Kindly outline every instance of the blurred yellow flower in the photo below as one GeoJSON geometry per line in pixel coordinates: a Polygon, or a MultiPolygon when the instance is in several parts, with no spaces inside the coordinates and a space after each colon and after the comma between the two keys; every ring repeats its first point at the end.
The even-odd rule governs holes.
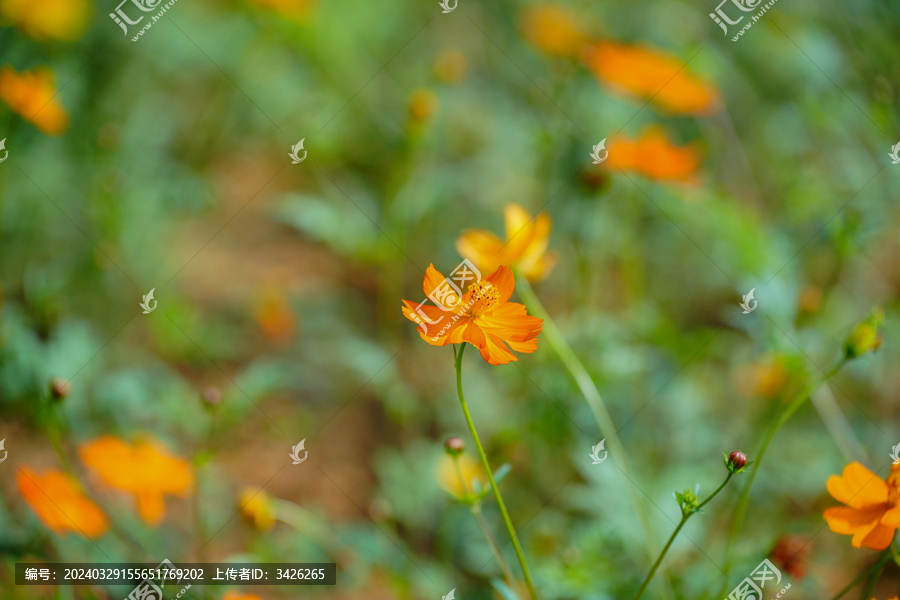
{"type": "Polygon", "coordinates": [[[411,119],[415,122],[423,122],[429,120],[439,108],[439,99],[437,95],[433,90],[426,88],[418,88],[411,94],[409,102],[409,110],[411,119]]]}
{"type": "Polygon", "coordinates": [[[65,41],[77,40],[87,28],[91,10],[91,3],[87,0],[0,0],[0,17],[11,22],[26,34],[39,40],[50,39],[65,41]]]}
{"type": "Polygon", "coordinates": [[[229,590],[222,598],[222,600],[263,600],[262,598],[254,594],[244,593],[233,590],[229,590]]]}
{"type": "Polygon", "coordinates": [[[691,146],[677,146],[671,143],[663,131],[657,128],[648,128],[635,140],[620,136],[614,137],[609,143],[609,154],[605,166],[639,173],[651,179],[662,181],[694,182],[696,172],[700,163],[699,153],[691,146]]]}
{"type": "Polygon", "coordinates": [[[238,502],[242,516],[249,521],[256,528],[260,530],[268,530],[274,525],[276,518],[274,507],[270,497],[263,491],[256,488],[245,488],[239,495],[238,502]]]}
{"type": "Polygon", "coordinates": [[[436,57],[434,63],[434,68],[437,75],[442,81],[452,84],[458,83],[465,78],[468,70],[468,62],[466,57],[460,50],[453,48],[442,50],[436,57]]]}
{"type": "Polygon", "coordinates": [[[53,83],[54,75],[47,67],[21,73],[8,66],[4,66],[0,71],[0,99],[14,111],[48,135],[59,135],[68,128],[69,117],[65,110],[55,99],[57,92],[53,83]]]}
{"type": "Polygon", "coordinates": [[[718,95],[715,87],[688,73],[683,62],[665,52],[645,46],[635,46],[604,41],[596,43],[584,52],[583,60],[596,77],[621,91],[628,92],[653,101],[665,109],[675,113],[698,114],[709,114],[717,112],[719,106],[718,95]]]}
{"type": "Polygon", "coordinates": [[[469,455],[463,453],[457,457],[459,464],[459,471],[454,463],[454,458],[445,454],[441,456],[436,469],[436,477],[439,484],[443,489],[455,497],[460,498],[472,493],[474,489],[474,481],[478,481],[482,489],[486,489],[488,484],[487,478],[481,464],[469,455]],[[463,479],[459,479],[461,474],[463,479]]]}
{"type": "Polygon", "coordinates": [[[164,494],[186,496],[191,493],[194,483],[194,476],[191,464],[186,460],[169,454],[165,448],[154,442],[139,441],[132,445],[121,439],[110,435],[105,435],[79,446],[79,456],[84,464],[98,474],[105,483],[114,488],[134,494],[137,502],[138,512],[146,523],[156,525],[162,520],[165,511],[164,494]]]}
{"type": "Polygon", "coordinates": [[[736,370],[734,380],[736,388],[740,390],[743,395],[753,397],[760,397],[771,400],[784,395],[790,381],[790,363],[782,356],[773,355],[764,358],[757,362],[742,365],[736,370]]]}
{"type": "Polygon", "coordinates": [[[528,8],[521,19],[521,28],[526,39],[537,48],[549,54],[558,56],[577,57],[588,40],[579,27],[577,19],[567,10],[561,6],[553,4],[542,4],[528,8]]]}
{"type": "Polygon", "coordinates": [[[548,252],[549,238],[552,226],[550,216],[546,213],[541,213],[534,217],[521,205],[511,202],[504,209],[506,240],[502,240],[492,232],[479,229],[470,229],[463,232],[456,242],[457,249],[461,256],[470,260],[483,272],[493,272],[501,265],[508,265],[518,271],[530,281],[539,281],[547,277],[558,260],[556,252],[548,252]]]}
{"type": "Polygon", "coordinates": [[[291,20],[298,21],[304,20],[310,13],[314,5],[314,0],[253,0],[254,4],[260,7],[270,9],[291,20]]]}
{"type": "Polygon", "coordinates": [[[90,538],[98,537],[107,531],[109,524],[105,513],[91,500],[86,496],[75,478],[61,471],[53,469],[48,470],[43,474],[39,474],[26,466],[16,472],[16,483],[21,494],[43,523],[57,534],[61,534],[68,530],[90,538]]]}

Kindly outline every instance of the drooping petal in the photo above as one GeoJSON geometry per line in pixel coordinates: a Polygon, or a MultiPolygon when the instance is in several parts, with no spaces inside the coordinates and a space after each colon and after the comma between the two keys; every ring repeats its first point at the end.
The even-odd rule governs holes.
{"type": "Polygon", "coordinates": [[[824,513],[824,517],[831,530],[837,533],[844,534],[854,534],[861,530],[868,532],[877,524],[883,513],[884,507],[873,507],[865,509],[857,509],[843,506],[826,509],[824,513]]]}
{"type": "Polygon", "coordinates": [[[896,530],[879,524],[876,522],[875,526],[867,531],[860,530],[852,539],[852,545],[857,548],[864,547],[879,551],[887,548],[890,544],[894,537],[896,530]]]}
{"type": "Polygon", "coordinates": [[[486,362],[495,365],[507,364],[509,362],[518,360],[506,346],[500,338],[485,333],[479,327],[469,326],[464,333],[464,339],[479,349],[482,357],[486,362]]]}

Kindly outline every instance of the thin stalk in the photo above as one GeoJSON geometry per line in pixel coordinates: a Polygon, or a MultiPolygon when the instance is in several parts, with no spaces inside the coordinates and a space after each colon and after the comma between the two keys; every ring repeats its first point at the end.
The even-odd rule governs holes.
{"type": "MultiPolygon", "coordinates": [[[[608,448],[616,459],[623,473],[633,485],[626,485],[631,503],[636,511],[643,530],[648,557],[652,559],[658,551],[658,543],[643,499],[634,482],[634,476],[625,451],[611,417],[599,392],[591,377],[539,300],[525,277],[520,275],[516,282],[518,292],[532,313],[543,320],[542,333],[572,377],[586,401],[600,429],[608,443],[608,448]]],[[[671,597],[671,585],[664,575],[665,587],[671,597]]]]}
{"type": "Polygon", "coordinates": [[[867,600],[872,597],[871,594],[880,577],[886,566],[887,561],[883,557],[876,566],[873,573],[860,598],[860,600],[867,600]]]}
{"type": "Polygon", "coordinates": [[[456,355],[455,365],[457,376],[457,387],[461,406],[483,466],[508,533],[510,537],[520,565],[532,600],[540,600],[534,587],[526,560],[499,489],[494,479],[492,470],[488,461],[469,411],[464,395],[462,383],[462,359],[467,343],[462,343],[456,355]]]}
{"type": "MultiPolygon", "coordinates": [[[[514,589],[513,583],[514,579],[513,575],[494,538],[481,512],[480,500],[470,506],[470,511],[488,542],[491,551],[497,559],[505,580],[510,589],[514,589]]],[[[456,472],[464,494],[474,493],[473,492],[463,476],[459,461],[459,456],[454,454],[452,458],[456,472]]],[[[454,346],[454,354],[456,353],[454,346]]]]}
{"type": "Polygon", "coordinates": [[[759,448],[753,456],[754,462],[754,468],[750,470],[748,479],[741,492],[735,511],[726,547],[726,557],[724,570],[725,578],[721,596],[727,588],[734,542],[740,533],[749,503],[751,489],[761,465],[766,452],[775,436],[787,422],[822,384],[831,379],[844,365],[848,359],[844,356],[823,377],[816,379],[813,383],[808,385],[788,404],[768,431],[759,448]]]}
{"type": "Polygon", "coordinates": [[[726,485],[734,474],[729,471],[727,477],[717,489],[693,511],[688,513],[682,512],[682,517],[678,525],[672,534],[649,572],[642,585],[636,594],[633,600],[638,600],[642,597],[667,553],[679,533],[690,517],[701,509],[715,497],[726,485]]]}

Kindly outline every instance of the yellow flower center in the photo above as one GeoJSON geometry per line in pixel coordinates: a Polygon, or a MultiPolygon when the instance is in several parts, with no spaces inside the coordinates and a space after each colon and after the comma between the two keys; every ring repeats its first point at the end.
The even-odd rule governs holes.
{"type": "Polygon", "coordinates": [[[473,303],[471,312],[473,316],[478,316],[498,306],[501,302],[501,295],[499,290],[492,284],[488,281],[479,281],[471,286],[469,290],[472,294],[470,301],[473,303]]]}
{"type": "Polygon", "coordinates": [[[900,463],[894,463],[891,468],[891,472],[887,478],[886,482],[888,489],[888,500],[891,505],[900,505],[900,463]]]}

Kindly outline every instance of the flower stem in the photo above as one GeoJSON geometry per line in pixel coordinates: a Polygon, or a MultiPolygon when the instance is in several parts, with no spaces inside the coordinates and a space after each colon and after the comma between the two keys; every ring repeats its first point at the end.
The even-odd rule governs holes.
{"type": "Polygon", "coordinates": [[[884,559],[890,557],[883,557],[876,565],[873,573],[860,598],[862,600],[866,600],[870,598],[873,590],[886,566],[887,560],[884,559]]]}
{"type": "Polygon", "coordinates": [[[456,355],[455,365],[457,376],[457,385],[460,402],[466,420],[480,457],[496,501],[523,572],[524,578],[532,600],[540,600],[532,582],[530,572],[517,536],[501,494],[493,476],[493,472],[488,461],[469,411],[464,395],[462,383],[462,359],[467,343],[462,343],[456,355]]]}
{"type": "Polygon", "coordinates": [[[697,512],[708,503],[722,490],[734,474],[730,471],[726,478],[718,488],[705,500],[697,506],[696,510],[689,512],[682,511],[682,517],[678,525],[670,537],[654,564],[651,568],[641,587],[635,595],[634,600],[638,600],[642,597],[667,553],[677,536],[690,517],[697,512]]]}
{"type": "Polygon", "coordinates": [[[787,422],[803,405],[819,387],[834,376],[844,365],[848,359],[844,356],[824,375],[805,387],[785,408],[769,429],[759,448],[753,457],[755,462],[754,468],[750,470],[748,479],[741,492],[735,511],[726,547],[726,556],[724,570],[725,580],[720,597],[727,588],[734,542],[740,533],[749,503],[751,489],[765,454],[775,436],[787,422]]]}
{"type": "MultiPolygon", "coordinates": [[[[513,583],[514,579],[513,575],[494,538],[481,512],[481,501],[479,500],[469,506],[470,511],[479,526],[487,541],[491,551],[497,558],[503,577],[510,589],[514,589],[513,583]]],[[[459,462],[459,456],[454,454],[452,458],[456,473],[459,480],[463,494],[474,493],[463,475],[459,462]]],[[[454,355],[457,353],[454,346],[454,355]]]]}
{"type": "MultiPolygon", "coordinates": [[[[599,392],[590,375],[561,333],[524,276],[519,276],[516,281],[518,293],[529,307],[530,312],[544,321],[542,332],[552,348],[571,375],[586,401],[600,429],[608,443],[608,447],[626,478],[630,480],[631,485],[626,485],[632,505],[636,511],[643,530],[647,555],[652,559],[658,551],[658,543],[647,512],[645,503],[634,482],[634,477],[625,451],[611,417],[599,392]]],[[[672,597],[671,586],[666,578],[666,596],[672,597]]]]}

